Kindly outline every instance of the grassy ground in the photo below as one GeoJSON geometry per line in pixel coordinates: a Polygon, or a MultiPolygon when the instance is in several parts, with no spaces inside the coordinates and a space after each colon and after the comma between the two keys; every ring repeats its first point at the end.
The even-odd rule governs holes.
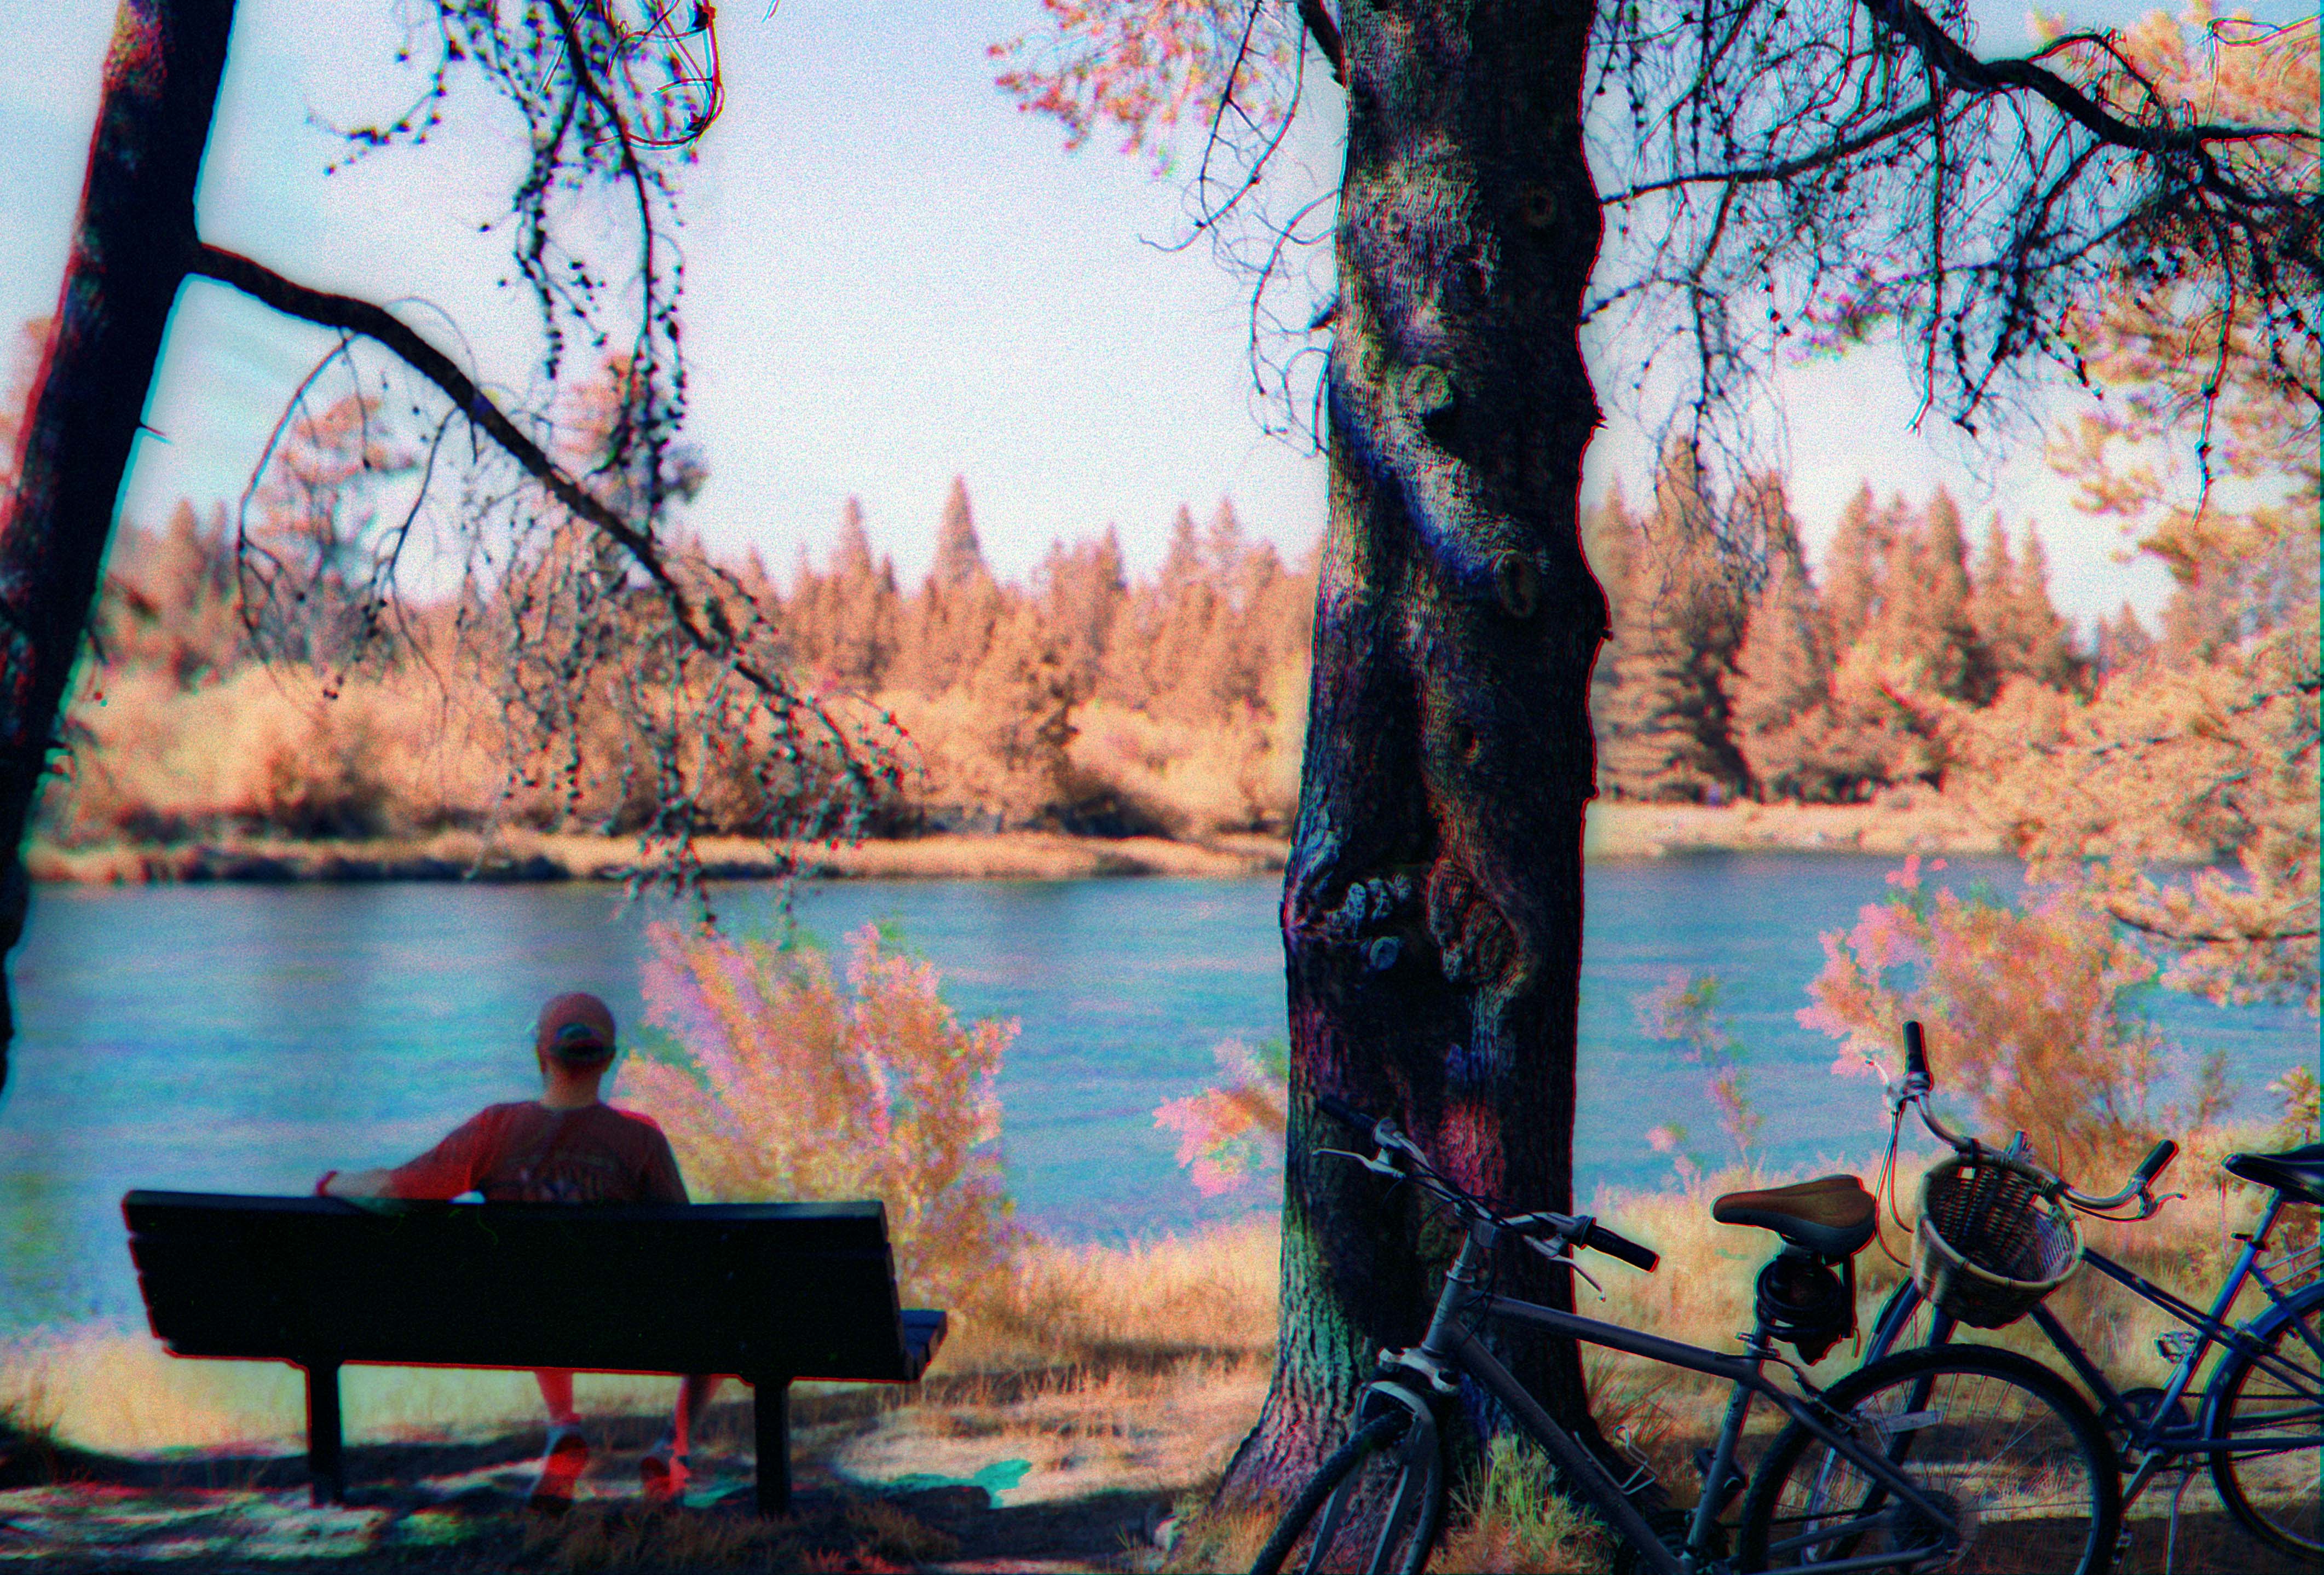
{"type": "MultiPolygon", "coordinates": [[[[299,1377],[283,1367],[172,1360],[141,1331],[105,1326],[50,1332],[0,1347],[0,1403],[18,1425],[0,1437],[0,1558],[74,1569],[164,1558],[184,1570],[331,1568],[1195,1570],[1244,1566],[1267,1528],[1265,1514],[1206,1517],[1205,1498],[1265,1394],[1276,1332],[1276,1243],[1269,1226],[1255,1223],[1128,1249],[1032,1245],[1000,1303],[966,1316],[927,1379],[913,1389],[803,1386],[793,1405],[800,1516],[766,1529],[745,1513],[752,1469],[748,1405],[732,1387],[706,1426],[690,1511],[678,1518],[646,1516],[636,1500],[635,1457],[659,1428],[672,1381],[584,1377],[580,1395],[599,1450],[575,1514],[552,1524],[521,1513],[541,1436],[535,1394],[525,1374],[351,1369],[346,1383],[353,1506],[321,1513],[304,1505],[299,1377]]],[[[1749,1281],[1770,1248],[1765,1233],[1710,1222],[1708,1188],[1597,1199],[1595,1211],[1665,1254],[1655,1276],[1608,1264],[1600,1315],[1721,1349],[1748,1322],[1749,1281]]],[[[1511,1456],[1460,1503],[1436,1569],[1602,1570],[1611,1555],[1604,1534],[1545,1491],[1538,1473],[1511,1456]]],[[[1689,1454],[1712,1433],[1721,1396],[1680,1375],[1597,1353],[1590,1366],[1601,1423],[1650,1461],[1681,1504],[1693,1497],[1689,1454]]],[[[2106,1248],[2183,1292],[2200,1285],[2247,1224],[2250,1199],[2209,1189],[2144,1227],[2120,1229],[2106,1248]]],[[[2101,1292],[2083,1276],[2056,1303],[2087,1343],[2135,1383],[2155,1360],[2142,1303],[2101,1292]]],[[[2186,1497],[2174,1570],[2283,1570],[2227,1521],[2200,1479],[2186,1497]]],[[[2127,1571],[2161,1570],[2168,1492],[2139,1506],[2127,1571]]],[[[1867,1322],[1900,1272],[1874,1247],[1859,1259],[1859,1303],[1867,1322]]],[[[1858,1359],[1845,1341],[1814,1372],[1827,1383],[1858,1359]]]]}

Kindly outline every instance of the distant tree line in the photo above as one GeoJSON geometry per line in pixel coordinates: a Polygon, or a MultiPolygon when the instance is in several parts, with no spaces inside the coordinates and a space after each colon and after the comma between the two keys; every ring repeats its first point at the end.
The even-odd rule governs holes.
{"type": "MultiPolygon", "coordinates": [[[[315,836],[401,834],[494,821],[637,830],[661,798],[654,783],[549,750],[512,775],[491,740],[508,686],[525,680],[521,576],[493,606],[469,596],[420,607],[386,659],[359,627],[363,564],[345,548],[369,532],[380,486],[412,462],[350,410],[329,412],[281,451],[244,520],[180,502],[161,527],[123,531],[109,563],[93,671],[74,714],[74,779],[51,793],[44,824],[59,841],[174,839],[234,830],[315,836]],[[450,627],[498,618],[510,624],[507,670],[478,671],[450,627]]],[[[1130,575],[1115,530],[1052,548],[1022,585],[999,581],[985,561],[964,480],[945,499],[931,570],[913,587],[873,548],[860,502],[845,502],[830,551],[778,576],[754,550],[722,565],[771,622],[800,686],[898,740],[905,766],[864,827],[876,834],[1043,827],[1102,834],[1280,832],[1295,806],[1315,571],[1313,549],[1289,563],[1222,501],[1204,527],[1182,505],[1164,559],[1150,576],[1130,575]]],[[[1674,449],[1640,506],[1615,488],[1585,522],[1591,560],[1614,605],[1614,633],[1597,663],[1592,698],[1605,795],[1630,800],[1846,802],[1912,782],[1939,785],[1963,761],[1969,721],[2015,691],[2086,702],[2107,677],[2153,659],[2189,659],[2225,638],[2238,605],[2209,575],[2181,587],[2152,635],[2127,604],[2083,643],[2051,603],[2041,539],[1991,521],[1972,556],[1958,506],[1941,488],[1919,505],[1859,490],[1812,572],[1779,478],[1722,499],[1674,449]]],[[[613,740],[649,695],[633,686],[572,696],[570,728],[613,740]]],[[[691,806],[704,829],[748,832],[765,791],[723,793],[714,777],[691,806]]],[[[618,742],[585,753],[619,762],[618,742]]]]}
{"type": "Polygon", "coordinates": [[[2011,685],[2033,684],[2085,698],[2104,673],[2140,660],[2155,643],[2126,603],[2083,649],[2049,598],[2044,550],[2031,529],[2015,546],[1997,514],[1972,563],[1959,508],[1941,486],[1917,508],[1899,494],[1882,505],[1868,482],[1847,504],[1818,574],[1811,574],[1781,479],[1766,477],[1730,499],[1713,496],[1688,456],[1675,449],[1664,457],[1647,505],[1633,508],[1618,486],[1586,522],[1591,560],[1614,604],[1613,636],[1593,675],[1592,711],[1600,745],[1601,789],[1634,799],[1856,801],[1892,784],[1941,783],[1960,757],[1954,742],[1961,710],[1990,707],[2011,685]]]}

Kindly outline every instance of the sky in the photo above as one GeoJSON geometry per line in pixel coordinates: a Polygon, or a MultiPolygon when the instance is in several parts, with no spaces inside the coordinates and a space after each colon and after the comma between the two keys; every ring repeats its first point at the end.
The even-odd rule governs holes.
{"type": "MultiPolygon", "coordinates": [[[[1184,170],[1160,174],[1102,135],[1069,154],[1055,123],[1022,115],[995,88],[984,47],[1037,24],[1038,0],[737,0],[718,19],[726,106],[683,180],[692,427],[711,475],[690,520],[715,548],[755,545],[778,571],[829,548],[844,499],[860,496],[875,550],[891,555],[908,585],[925,571],[951,478],[966,479],[988,561],[1004,579],[1024,576],[1051,544],[1116,526],[1133,572],[1158,563],[1181,502],[1203,519],[1226,496],[1247,528],[1297,552],[1323,530],[1323,462],[1260,431],[1245,362],[1248,284],[1199,246],[1168,249],[1186,234],[1184,170]]],[[[507,270],[505,232],[479,233],[503,211],[519,142],[481,87],[453,97],[448,125],[428,147],[376,156],[326,180],[340,145],[327,129],[392,115],[413,92],[392,58],[424,0],[242,0],[198,199],[201,234],[307,284],[383,299],[502,387],[521,391],[539,360],[529,297],[493,285],[507,270]]],[[[1791,497],[1813,552],[1862,481],[1918,500],[1941,483],[1963,506],[1975,540],[1990,514],[2043,536],[2056,603],[2084,621],[2130,601],[2151,614],[2169,590],[2158,565],[2124,563],[2119,526],[2080,517],[2036,454],[1965,451],[1934,419],[1914,432],[1915,401],[1898,357],[1877,348],[1776,380],[1789,436],[1791,497]]],[[[180,298],[125,502],[130,518],[158,522],[175,501],[238,497],[285,396],[331,341],[204,281],[180,298]]],[[[17,66],[0,101],[0,327],[54,309],[114,10],[105,0],[0,0],[0,52],[17,66]]],[[[1618,475],[1634,498],[1645,493],[1651,443],[1618,419],[1592,446],[1585,499],[1618,475]]],[[[1319,189],[1335,178],[1334,103],[1323,102],[1292,145],[1319,189]]],[[[2004,0],[1978,0],[1981,49],[2024,48],[2026,17],[2004,0]]],[[[2082,0],[2075,21],[2119,24],[2149,7],[2128,0],[2082,0]]],[[[2264,0],[2262,18],[2313,14],[2302,0],[2264,0]]]]}

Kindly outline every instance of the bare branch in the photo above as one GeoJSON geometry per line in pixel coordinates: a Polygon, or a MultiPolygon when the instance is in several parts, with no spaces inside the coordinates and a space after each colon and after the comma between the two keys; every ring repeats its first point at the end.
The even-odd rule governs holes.
{"type": "Polygon", "coordinates": [[[2198,123],[2181,126],[2140,124],[2113,115],[2070,83],[2027,59],[1981,60],[1951,38],[1914,0],[1861,0],[1867,11],[1915,50],[1928,65],[1958,87],[1989,92],[2017,88],[2033,91],[2109,145],[2147,153],[2205,153],[2213,143],[2274,139],[2315,142],[2318,134],[2301,127],[2252,127],[2198,123]]]}
{"type": "Polygon", "coordinates": [[[1939,108],[1933,97],[1904,113],[1815,152],[1771,163],[1747,168],[1692,171],[1635,185],[1602,199],[1608,207],[1625,205],[1649,194],[1698,185],[1743,185],[1785,180],[1831,165],[1904,134],[1929,120],[1939,108]]]}
{"type": "Polygon", "coordinates": [[[1297,9],[1309,34],[1330,64],[1335,82],[1345,85],[1344,47],[1341,33],[1333,19],[1320,0],[1297,0],[1297,9]]]}

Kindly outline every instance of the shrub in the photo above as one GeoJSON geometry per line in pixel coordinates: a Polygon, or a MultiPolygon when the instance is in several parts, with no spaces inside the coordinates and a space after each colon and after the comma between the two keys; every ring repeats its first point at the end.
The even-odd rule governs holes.
{"type": "MultiPolygon", "coordinates": [[[[1692,977],[1673,970],[1664,985],[1633,999],[1642,1028],[1649,1036],[1673,1044],[1679,1060],[1705,1069],[1704,1089],[1717,1111],[1721,1131],[1735,1147],[1743,1169],[1757,1173],[1754,1143],[1765,1119],[1750,1101],[1745,1067],[1748,1053],[1729,1033],[1720,1007],[1725,983],[1713,972],[1692,977]]],[[[1700,1157],[1681,1148],[1688,1135],[1683,1126],[1665,1122],[1647,1131],[1647,1140],[1656,1152],[1676,1152],[1674,1166],[1682,1181],[1691,1181],[1703,1172],[1700,1157]]]]}
{"type": "Polygon", "coordinates": [[[877,1197],[886,1202],[899,1278],[912,1298],[954,1306],[988,1301],[1001,1287],[1016,1233],[1001,1177],[995,1078],[1017,1025],[987,1019],[964,1027],[940,998],[934,965],[885,947],[874,926],[852,935],[845,991],[820,953],[666,924],[650,926],[644,979],[651,1054],[623,1074],[633,1102],[665,1127],[696,1195],[708,1202],[877,1197]]]}
{"type": "Polygon", "coordinates": [[[1923,889],[1917,855],[1888,877],[1898,895],[1864,907],[1851,932],[1825,934],[1826,967],[1808,989],[1813,1004],[1799,1012],[1800,1022],[1846,1041],[1834,1073],[1893,1074],[1904,1020],[1917,1018],[1926,1025],[1940,1088],[1971,1100],[1979,1126],[1988,1131],[2024,1130],[2047,1146],[2068,1174],[2145,1147],[2166,1128],[2209,1124],[2227,1103],[2223,1056],[2209,1057],[2199,1071],[2190,1106],[2153,1105],[2152,1094],[2173,1067],[2167,1043],[2135,1008],[2133,994],[2156,972],[2155,962],[2120,934],[2111,917],[2072,890],[2033,894],[2019,907],[1986,895],[1923,889]]]}
{"type": "Polygon", "coordinates": [[[1254,1052],[1234,1039],[1216,1045],[1213,1055],[1228,1076],[1224,1085],[1209,1087],[1194,1094],[1166,1102],[1157,1109],[1155,1125],[1179,1133],[1178,1163],[1188,1169],[1194,1184],[1207,1197],[1239,1190],[1259,1164],[1280,1165],[1287,1120],[1287,1044],[1273,1039],[1254,1052]]]}

